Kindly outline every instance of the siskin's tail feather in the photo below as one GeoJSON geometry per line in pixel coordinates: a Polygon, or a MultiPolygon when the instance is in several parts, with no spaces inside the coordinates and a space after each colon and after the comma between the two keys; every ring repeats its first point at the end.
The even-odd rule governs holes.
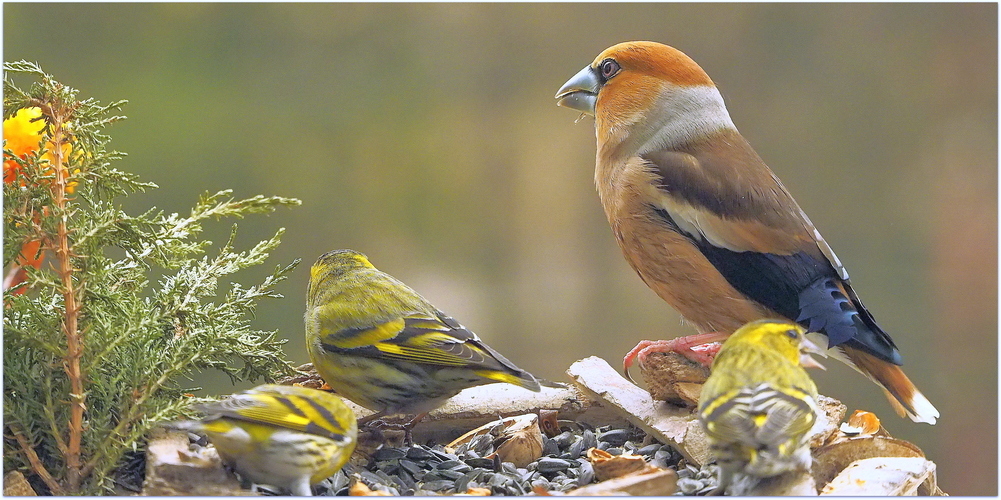
{"type": "Polygon", "coordinates": [[[481,370],[476,372],[478,375],[491,380],[513,384],[535,392],[540,392],[540,387],[539,383],[533,375],[524,371],[510,372],[494,370],[481,370]]]}

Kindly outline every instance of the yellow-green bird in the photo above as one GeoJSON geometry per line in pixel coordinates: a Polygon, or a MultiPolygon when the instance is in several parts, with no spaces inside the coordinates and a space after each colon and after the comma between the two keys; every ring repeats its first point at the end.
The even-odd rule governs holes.
{"type": "Polygon", "coordinates": [[[801,326],[784,320],[758,320],[742,326],[725,341],[713,362],[710,376],[702,388],[698,412],[721,470],[719,485],[715,493],[722,494],[738,474],[759,478],[771,477],[796,469],[808,469],[812,461],[809,446],[809,432],[817,418],[817,387],[803,367],[823,367],[810,357],[810,353],[822,354],[821,350],[805,338],[806,332],[801,326]]]}
{"type": "Polygon", "coordinates": [[[465,388],[493,382],[506,382],[534,391],[540,391],[540,384],[534,376],[519,368],[485,343],[475,334],[435,307],[407,285],[374,267],[364,254],[351,250],[335,250],[320,256],[311,269],[305,318],[307,348],[313,364],[325,382],[339,394],[380,415],[401,414],[421,414],[435,408],[465,388]]]}
{"type": "Polygon", "coordinates": [[[219,401],[196,406],[207,415],[201,421],[177,421],[166,425],[173,428],[204,433],[226,463],[251,482],[285,489],[298,496],[311,496],[311,486],[334,474],[349,460],[357,441],[357,422],[354,413],[339,397],[323,391],[301,387],[274,385],[261,385],[219,401]]]}

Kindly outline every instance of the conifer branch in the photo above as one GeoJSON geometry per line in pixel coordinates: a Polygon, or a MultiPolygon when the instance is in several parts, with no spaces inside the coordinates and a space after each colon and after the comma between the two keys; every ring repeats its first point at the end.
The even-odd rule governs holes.
{"type": "Polygon", "coordinates": [[[72,118],[73,105],[61,102],[50,103],[33,100],[47,118],[51,132],[53,167],[55,174],[53,196],[58,219],[55,249],[58,275],[61,281],[64,304],[63,330],[66,338],[66,353],[64,359],[64,366],[71,385],[70,398],[71,412],[68,431],[69,435],[66,459],[68,488],[70,492],[78,491],[82,480],[80,458],[86,395],[84,389],[80,363],[84,351],[78,323],[79,314],[81,306],[78,302],[77,288],[74,284],[71,246],[69,241],[68,204],[67,188],[69,175],[64,150],[68,138],[64,126],[72,118]]]}
{"type": "Polygon", "coordinates": [[[38,457],[33,448],[19,429],[16,424],[9,424],[8,426],[18,443],[30,464],[33,471],[39,476],[49,489],[52,495],[59,496],[64,495],[63,489],[58,482],[54,479],[41,462],[38,457]]]}

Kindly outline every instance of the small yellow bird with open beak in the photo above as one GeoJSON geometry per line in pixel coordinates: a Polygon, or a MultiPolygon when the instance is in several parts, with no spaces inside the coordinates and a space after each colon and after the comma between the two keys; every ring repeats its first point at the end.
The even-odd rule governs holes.
{"type": "Polygon", "coordinates": [[[714,83],[698,64],[678,49],[654,42],[625,42],[606,49],[557,91],[558,104],[594,116],[597,140],[595,183],[606,215],[625,258],[645,283],[698,330],[700,334],[667,341],[643,341],[623,360],[627,369],[635,357],[641,362],[653,351],[676,351],[705,362],[709,360],[691,347],[723,340],[743,324],[763,318],[784,317],[816,333],[822,347],[881,386],[899,414],[933,425],[940,414],[901,371],[901,357],[892,339],[876,323],[851,286],[847,271],[786,188],[737,130],[714,83]]]}

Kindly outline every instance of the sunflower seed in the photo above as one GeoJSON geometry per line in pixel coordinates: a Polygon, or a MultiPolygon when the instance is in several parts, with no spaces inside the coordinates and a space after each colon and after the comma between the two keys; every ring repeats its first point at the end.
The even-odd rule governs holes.
{"type": "Polygon", "coordinates": [[[331,485],[331,489],[335,494],[341,490],[349,485],[350,481],[346,473],[342,470],[340,470],[330,478],[331,485]]]}
{"type": "Polygon", "coordinates": [[[466,458],[465,461],[466,464],[472,467],[480,467],[486,469],[493,469],[493,460],[488,458],[466,458]]]}
{"type": "Polygon", "coordinates": [[[439,474],[437,470],[432,472],[426,472],[421,479],[421,481],[428,482],[437,481],[446,479],[444,476],[439,474]]]}
{"type": "Polygon", "coordinates": [[[363,469],[360,473],[362,479],[367,485],[371,486],[377,484],[385,484],[380,476],[375,473],[363,469]]]}
{"type": "Polygon", "coordinates": [[[658,442],[654,444],[648,445],[641,448],[637,451],[638,454],[646,456],[652,456],[656,454],[660,450],[661,446],[658,442]]]}
{"type": "MultiPolygon", "coordinates": [[[[597,429],[589,425],[561,422],[561,433],[554,438],[543,437],[543,457],[519,469],[510,463],[502,463],[499,457],[483,458],[493,452],[494,438],[487,434],[478,435],[459,448],[456,453],[449,453],[440,445],[415,445],[405,448],[384,447],[376,451],[365,468],[347,465],[334,476],[319,483],[315,488],[317,495],[346,494],[347,483],[352,474],[359,473],[371,488],[406,495],[435,495],[466,492],[471,487],[488,487],[494,495],[528,495],[534,486],[544,487],[545,491],[565,491],[595,482],[593,466],[581,455],[592,447],[608,450],[613,454],[621,454],[627,451],[646,457],[651,464],[666,468],[678,468],[681,455],[668,446],[659,444],[639,429],[631,427],[622,429],[603,426],[597,429]]],[[[697,492],[711,491],[715,486],[714,466],[702,468],[680,466],[679,479],[687,477],[699,485],[697,492]]]]}
{"type": "MultiPolygon", "coordinates": [[[[481,469],[475,469],[471,471],[466,473],[463,478],[457,481],[457,485],[460,481],[467,483],[470,485],[477,484],[482,481],[485,474],[488,474],[488,471],[481,469]]],[[[468,486],[462,490],[465,491],[468,487],[468,486]]]]}
{"type": "Polygon", "coordinates": [[[194,433],[188,432],[189,441],[193,443],[203,447],[207,446],[208,442],[208,437],[203,435],[199,435],[194,433]]]}
{"type": "Polygon", "coordinates": [[[458,456],[454,454],[449,453],[432,449],[430,453],[433,453],[435,457],[442,461],[454,460],[458,460],[458,456]]]}
{"type": "Polygon", "coordinates": [[[407,456],[407,450],[397,448],[383,447],[372,453],[372,458],[378,461],[383,461],[404,458],[407,456]]]}
{"type": "Polygon", "coordinates": [[[424,448],[415,446],[407,450],[406,457],[412,460],[417,461],[426,461],[436,457],[431,451],[424,448]]]}
{"type": "Polygon", "coordinates": [[[468,468],[469,466],[463,462],[456,459],[457,460],[447,460],[439,463],[434,466],[434,468],[439,470],[446,469],[453,469],[459,466],[463,466],[468,468]]]}
{"type": "Polygon", "coordinates": [[[559,491],[564,492],[577,488],[578,486],[575,480],[567,480],[562,482],[558,488],[559,491]]]}
{"type": "Polygon", "coordinates": [[[422,470],[420,466],[416,463],[410,460],[402,459],[398,461],[401,468],[402,468],[411,474],[416,474],[422,470]]]}
{"type": "Polygon", "coordinates": [[[476,437],[470,441],[469,449],[476,452],[482,456],[493,452],[493,447],[494,437],[490,435],[484,434],[476,437]]]}
{"type": "Polygon", "coordinates": [[[572,441],[574,437],[570,431],[566,431],[553,438],[557,445],[561,450],[567,447],[572,441]]]}
{"type": "Polygon", "coordinates": [[[705,486],[699,481],[691,478],[684,478],[677,481],[677,486],[680,491],[686,495],[692,495],[696,492],[705,486]]]}
{"type": "Polygon", "coordinates": [[[463,493],[467,491],[472,480],[471,476],[467,473],[458,479],[454,481],[454,486],[456,493],[463,493]]]}
{"type": "Polygon", "coordinates": [[[384,484],[389,485],[393,483],[393,478],[388,475],[388,474],[381,470],[377,470],[373,473],[380,478],[384,484]]]}
{"type": "Polygon", "coordinates": [[[538,468],[539,472],[546,473],[566,470],[572,465],[566,460],[556,458],[544,457],[538,461],[538,468]]]}
{"type": "Polygon", "coordinates": [[[540,478],[534,480],[530,483],[533,488],[542,488],[548,491],[553,487],[550,482],[544,478],[540,478]]]}
{"type": "Polygon", "coordinates": [[[396,476],[399,480],[399,484],[402,486],[401,493],[408,494],[407,492],[413,492],[416,488],[416,482],[413,478],[410,473],[406,472],[405,470],[401,470],[399,474],[396,476]]]}
{"type": "Polygon", "coordinates": [[[581,456],[585,448],[584,439],[580,437],[578,437],[569,448],[569,454],[571,460],[575,460],[581,456]]]}
{"type": "Polygon", "coordinates": [[[513,481],[508,488],[509,492],[513,492],[512,495],[526,495],[530,490],[527,483],[525,483],[518,481],[513,481]]]}
{"type": "Polygon", "coordinates": [[[436,480],[434,481],[424,482],[421,486],[422,489],[439,492],[444,491],[450,489],[454,487],[454,482],[449,480],[436,480]]]}
{"type": "Polygon", "coordinates": [[[585,430],[582,435],[583,444],[584,450],[596,447],[598,442],[594,432],[590,430],[585,430]]]}
{"type": "Polygon", "coordinates": [[[614,429],[606,432],[599,436],[599,441],[604,442],[608,442],[612,446],[622,446],[628,439],[628,431],[624,429],[614,429]]]}
{"type": "Polygon", "coordinates": [[[594,478],[594,473],[593,466],[590,462],[585,459],[577,459],[580,464],[580,475],[578,479],[578,483],[582,486],[592,483],[594,478]]]}
{"type": "Polygon", "coordinates": [[[447,469],[445,470],[438,470],[436,473],[443,478],[455,481],[464,476],[465,473],[454,470],[447,469]]]}
{"type": "Polygon", "coordinates": [[[530,483],[534,475],[539,473],[536,471],[527,471],[529,470],[518,468],[518,480],[523,483],[526,484],[530,483]]]}
{"type": "Polygon", "coordinates": [[[400,470],[399,460],[393,460],[382,462],[378,462],[376,465],[376,470],[383,472],[387,474],[395,474],[400,470]]]}
{"type": "Polygon", "coordinates": [[[715,484],[708,484],[697,492],[698,495],[706,495],[716,489],[717,485],[715,484]]]}
{"type": "Polygon", "coordinates": [[[487,483],[489,485],[492,487],[503,487],[507,483],[511,481],[510,478],[502,474],[494,474],[487,483]]]}
{"type": "Polygon", "coordinates": [[[544,437],[544,441],[543,445],[542,454],[544,456],[554,456],[559,454],[559,446],[555,440],[550,438],[544,437]]]}

